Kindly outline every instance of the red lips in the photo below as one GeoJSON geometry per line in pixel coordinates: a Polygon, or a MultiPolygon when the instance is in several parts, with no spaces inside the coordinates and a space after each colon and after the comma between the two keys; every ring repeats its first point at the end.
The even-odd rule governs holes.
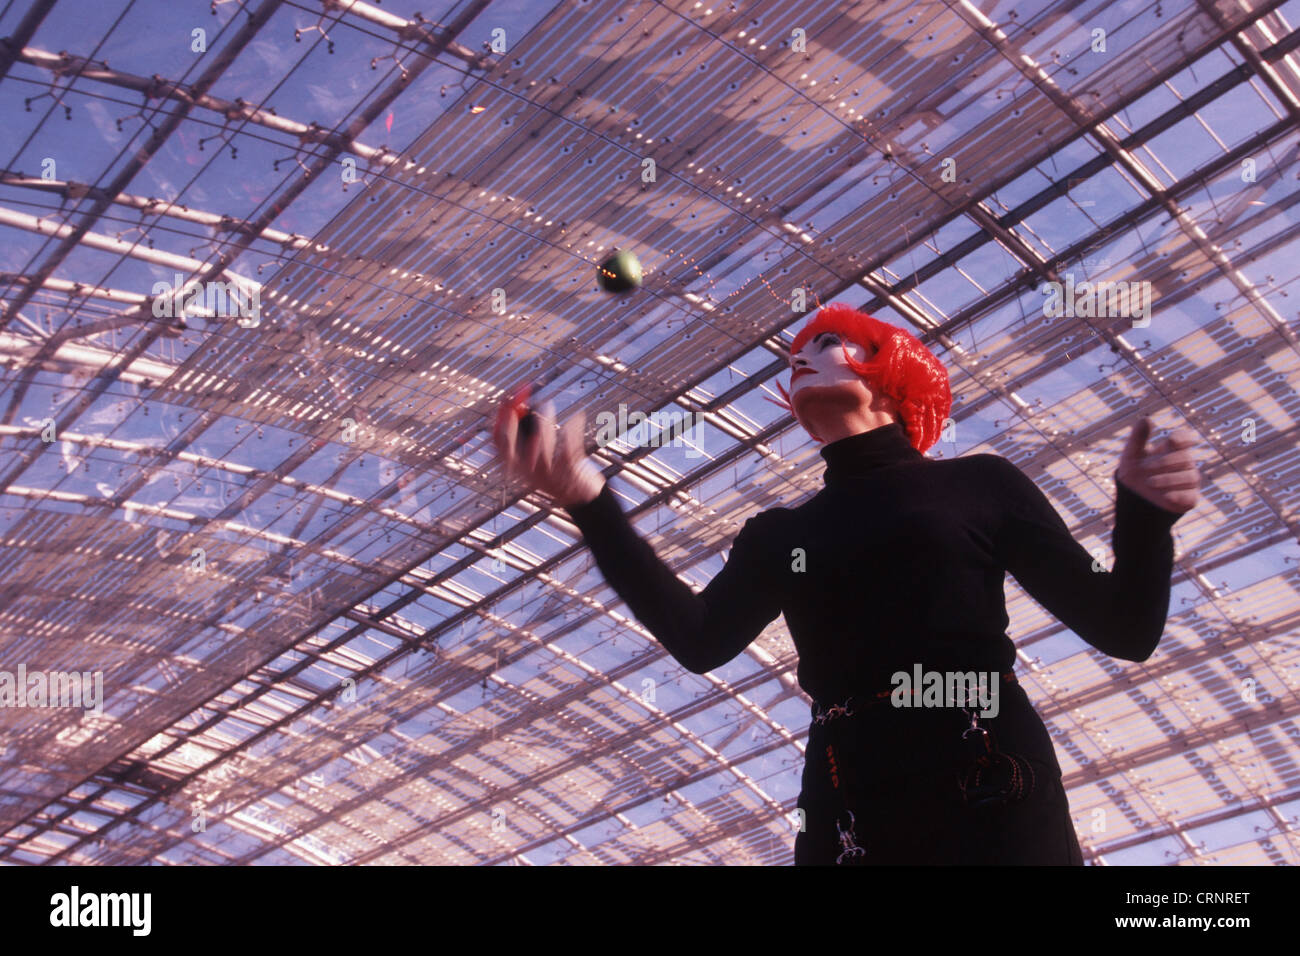
{"type": "Polygon", "coordinates": [[[800,376],[806,374],[814,374],[815,370],[807,367],[804,367],[797,369],[792,373],[791,382],[792,382],[800,376]]]}

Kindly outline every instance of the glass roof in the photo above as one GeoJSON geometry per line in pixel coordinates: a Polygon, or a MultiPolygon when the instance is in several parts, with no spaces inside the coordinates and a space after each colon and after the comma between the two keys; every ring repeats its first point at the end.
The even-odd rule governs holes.
{"type": "Polygon", "coordinates": [[[90,863],[790,864],[808,710],[783,618],[729,664],[699,676],[675,663],[605,583],[566,515],[501,478],[488,430],[497,404],[522,381],[535,380],[563,417],[584,412],[590,444],[599,414],[691,412],[705,423],[688,445],[625,434],[592,452],[640,534],[694,588],[716,575],[741,524],[758,511],[802,501],[822,485],[816,444],[770,399],[806,306],[841,300],[915,331],[951,370],[956,428],[932,457],[992,452],[1010,458],[1049,495],[1085,548],[1108,546],[1115,459],[1136,416],[1194,430],[1206,449],[1201,506],[1176,525],[1174,592],[1161,651],[1142,665],[1115,661],[1090,648],[1009,581],[1008,606],[1021,680],[1053,735],[1085,860],[1096,864],[1300,863],[1296,601],[1297,236],[1300,2],[969,2],[657,4],[638,11],[602,0],[215,2],[33,0],[0,4],[0,109],[10,133],[0,174],[0,669],[100,675],[100,706],[0,710],[0,861],[90,863]],[[1149,282],[1152,320],[1044,315],[1042,284],[1063,279],[1149,282]],[[633,248],[648,272],[640,293],[613,301],[595,287],[595,265],[614,248],[633,248]]]}

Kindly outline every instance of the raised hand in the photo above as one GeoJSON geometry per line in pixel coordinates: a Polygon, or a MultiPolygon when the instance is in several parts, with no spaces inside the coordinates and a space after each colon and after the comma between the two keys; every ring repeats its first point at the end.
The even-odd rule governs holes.
{"type": "Polygon", "coordinates": [[[1198,444],[1195,434],[1186,428],[1177,428],[1155,448],[1146,448],[1152,427],[1151,419],[1144,417],[1135,426],[1121,455],[1115,478],[1130,490],[1159,507],[1174,513],[1184,513],[1195,507],[1199,498],[1200,474],[1190,449],[1198,444]]]}
{"type": "Polygon", "coordinates": [[[548,400],[531,413],[534,419],[531,433],[520,427],[521,420],[529,411],[523,407],[526,391],[504,400],[498,413],[492,437],[507,474],[524,479],[529,488],[542,491],[563,507],[588,503],[598,495],[604,484],[604,477],[584,453],[583,441],[585,414],[572,415],[561,429],[555,424],[553,403],[548,400]]]}

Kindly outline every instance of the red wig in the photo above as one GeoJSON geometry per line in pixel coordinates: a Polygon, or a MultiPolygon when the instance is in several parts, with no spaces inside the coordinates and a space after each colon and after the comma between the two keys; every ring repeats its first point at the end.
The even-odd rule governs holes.
{"type": "MultiPolygon", "coordinates": [[[[898,408],[904,428],[913,447],[923,453],[936,442],[951,409],[951,393],[947,370],[921,341],[904,329],[884,322],[843,304],[836,303],[822,307],[816,315],[796,336],[791,347],[791,355],[797,354],[806,342],[823,331],[833,333],[876,354],[866,362],[857,362],[845,351],[846,364],[864,379],[874,392],[890,397],[898,408]]],[[[777,384],[786,402],[777,404],[794,414],[789,394],[778,380],[777,384]]]]}

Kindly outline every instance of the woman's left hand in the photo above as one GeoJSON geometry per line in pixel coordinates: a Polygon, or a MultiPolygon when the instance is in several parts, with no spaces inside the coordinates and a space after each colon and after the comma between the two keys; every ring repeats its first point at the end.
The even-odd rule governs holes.
{"type": "Polygon", "coordinates": [[[1186,428],[1177,428],[1155,448],[1148,449],[1146,445],[1152,426],[1151,420],[1145,417],[1135,425],[1121,456],[1115,478],[1132,491],[1159,507],[1174,513],[1184,513],[1195,507],[1199,498],[1200,473],[1189,449],[1198,444],[1195,434],[1186,428]]]}

